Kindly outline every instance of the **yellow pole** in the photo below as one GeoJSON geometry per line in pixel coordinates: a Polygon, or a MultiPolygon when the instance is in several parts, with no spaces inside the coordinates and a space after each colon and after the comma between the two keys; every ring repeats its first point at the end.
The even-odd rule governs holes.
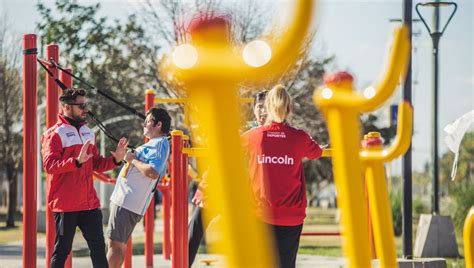
{"type": "Polygon", "coordinates": [[[358,152],[360,148],[359,145],[360,138],[359,131],[359,113],[354,109],[349,108],[343,109],[331,109],[327,110],[327,120],[332,148],[332,154],[335,183],[338,193],[337,197],[339,206],[342,214],[341,221],[344,238],[343,249],[349,260],[349,267],[371,267],[369,250],[368,227],[365,198],[364,197],[364,183],[363,172],[358,154],[349,152],[358,152]]]}
{"type": "MultiPolygon", "coordinates": [[[[364,182],[361,158],[359,157],[360,149],[359,145],[360,137],[359,113],[372,110],[383,104],[395,90],[397,82],[405,73],[408,59],[409,46],[406,27],[401,26],[394,33],[394,39],[389,58],[389,63],[384,76],[378,86],[369,88],[363,91],[363,94],[355,92],[352,84],[353,78],[349,73],[338,73],[325,79],[326,85],[315,91],[313,98],[315,104],[320,107],[326,117],[332,146],[333,167],[335,184],[338,191],[338,201],[340,205],[342,216],[342,231],[344,235],[343,249],[349,260],[349,267],[371,267],[370,258],[368,232],[368,225],[364,193],[364,182]]],[[[399,147],[388,153],[392,156],[401,151],[399,147]]],[[[374,172],[379,172],[371,168],[371,177],[374,172]]],[[[376,184],[370,187],[381,187],[376,184]]]]}
{"type": "Polygon", "coordinates": [[[371,162],[367,163],[366,176],[367,186],[369,198],[369,205],[374,235],[375,244],[377,256],[380,260],[380,267],[397,267],[395,243],[393,232],[393,223],[389,198],[385,181],[383,162],[371,162]]]}
{"type": "Polygon", "coordinates": [[[313,6],[313,0],[297,0],[293,20],[281,37],[268,38],[279,42],[270,43],[272,58],[258,68],[246,63],[241,48],[233,47],[229,40],[228,25],[223,26],[222,21],[209,19],[206,27],[190,32],[193,44],[184,44],[176,48],[173,54],[163,60],[159,69],[165,77],[173,77],[184,85],[189,103],[193,108],[199,123],[199,132],[205,140],[208,149],[209,175],[208,198],[209,209],[221,214],[221,220],[217,223],[223,238],[219,240],[219,250],[226,254],[228,267],[240,268],[245,267],[267,268],[276,267],[271,238],[261,222],[257,220],[250,196],[250,180],[245,167],[243,150],[241,146],[239,133],[240,119],[238,94],[238,85],[243,81],[255,84],[264,84],[268,78],[263,74],[281,75],[296,61],[310,25],[313,6]]]}
{"type": "Polygon", "coordinates": [[[395,141],[390,148],[383,149],[381,143],[369,143],[381,135],[378,133],[369,133],[365,141],[367,149],[360,152],[360,156],[366,167],[366,177],[370,208],[371,219],[374,233],[374,237],[377,256],[380,260],[380,267],[397,267],[395,241],[393,231],[393,222],[389,198],[385,178],[384,163],[391,161],[405,153],[411,143],[413,111],[409,103],[402,101],[398,107],[399,113],[397,125],[397,133],[395,141]]]}
{"type": "Polygon", "coordinates": [[[200,123],[200,127],[205,130],[208,147],[207,153],[210,166],[208,181],[209,188],[207,190],[211,215],[221,215],[218,226],[224,238],[220,240],[219,250],[223,250],[228,259],[229,267],[275,267],[272,248],[269,242],[269,235],[263,225],[256,220],[252,207],[250,192],[250,181],[245,167],[243,150],[239,142],[228,142],[232,141],[240,141],[240,136],[238,130],[240,123],[237,94],[232,90],[218,90],[225,86],[203,84],[198,88],[188,91],[191,100],[199,109],[197,116],[200,123]]]}
{"type": "Polygon", "coordinates": [[[466,218],[463,230],[464,254],[465,256],[466,268],[474,268],[474,205],[470,210],[466,218]]]}

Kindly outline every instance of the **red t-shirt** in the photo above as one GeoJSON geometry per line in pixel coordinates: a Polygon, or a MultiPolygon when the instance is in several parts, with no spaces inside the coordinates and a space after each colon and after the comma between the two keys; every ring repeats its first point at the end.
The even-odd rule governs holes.
{"type": "Polygon", "coordinates": [[[257,205],[257,214],[264,222],[275,225],[290,226],[294,226],[302,224],[306,215],[305,212],[307,205],[305,180],[302,162],[303,158],[315,159],[321,156],[322,150],[318,144],[304,131],[287,125],[286,123],[272,123],[271,125],[263,126],[252,129],[242,135],[243,143],[249,154],[249,170],[252,184],[252,188],[257,205]]]}

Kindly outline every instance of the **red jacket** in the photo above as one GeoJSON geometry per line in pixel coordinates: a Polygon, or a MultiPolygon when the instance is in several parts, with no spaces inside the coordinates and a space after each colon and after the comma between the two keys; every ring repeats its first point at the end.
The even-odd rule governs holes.
{"type": "Polygon", "coordinates": [[[62,115],[58,115],[58,122],[44,133],[42,137],[42,151],[43,167],[47,174],[46,184],[48,205],[53,212],[69,212],[95,209],[100,207],[100,203],[93,185],[93,171],[103,172],[112,169],[116,166],[112,156],[106,158],[99,155],[95,142],[95,133],[83,123],[78,129],[70,124],[62,115]],[[83,145],[87,140],[92,140],[88,149],[88,154],[93,154],[93,157],[78,167],[75,160],[78,156],[83,145]]]}
{"type": "Polygon", "coordinates": [[[304,131],[287,125],[286,123],[272,123],[271,125],[258,127],[250,130],[243,134],[242,139],[245,147],[249,153],[249,168],[253,191],[257,207],[257,214],[264,222],[275,225],[288,226],[294,226],[302,224],[306,215],[305,212],[307,206],[306,191],[306,184],[303,169],[303,158],[315,159],[321,156],[322,150],[318,144],[304,131]]]}

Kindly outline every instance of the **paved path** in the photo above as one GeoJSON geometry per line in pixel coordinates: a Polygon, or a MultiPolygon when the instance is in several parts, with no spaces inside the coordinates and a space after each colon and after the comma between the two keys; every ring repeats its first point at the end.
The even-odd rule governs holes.
{"type": "MultiPolygon", "coordinates": [[[[0,245],[0,268],[22,268],[22,240],[0,245]]],[[[322,268],[343,267],[345,263],[343,258],[321,256],[305,255],[299,254],[297,260],[297,268],[322,268]]],[[[220,256],[216,255],[202,254],[198,254],[193,267],[199,268],[212,267],[218,268],[225,267],[224,259],[220,256]],[[209,260],[207,259],[216,260],[212,265],[207,266],[200,260],[209,260]]],[[[45,239],[43,236],[37,240],[37,268],[45,267],[45,239]]],[[[92,265],[89,257],[73,257],[73,268],[90,268],[92,265]]],[[[154,267],[159,268],[167,268],[171,267],[171,261],[166,261],[160,253],[154,256],[154,267]]],[[[86,249],[87,245],[80,232],[76,232],[73,246],[73,250],[86,249]]],[[[145,259],[144,255],[135,255],[132,259],[132,267],[145,267],[145,259]]],[[[145,235],[141,222],[133,232],[132,237],[137,237],[145,235]]],[[[155,223],[155,232],[162,232],[162,221],[158,219],[155,223]]],[[[104,233],[106,231],[104,227],[104,233]]]]}
{"type": "MultiPolygon", "coordinates": [[[[345,261],[341,258],[307,255],[298,255],[296,268],[317,268],[344,267],[345,261]]],[[[226,267],[222,257],[214,255],[199,254],[196,259],[195,263],[192,267],[199,268],[204,268],[208,267],[221,268],[226,267]],[[210,260],[216,260],[212,265],[206,266],[201,260],[210,260]]],[[[0,268],[21,268],[22,260],[20,255],[6,257],[4,256],[0,256],[0,268]]],[[[90,259],[87,257],[75,257],[73,260],[73,268],[88,268],[92,267],[90,259]]],[[[162,255],[154,255],[154,268],[167,268],[171,267],[171,261],[165,261],[162,255]]],[[[144,255],[140,255],[132,257],[132,267],[145,267],[145,259],[144,255]]],[[[44,257],[38,257],[37,262],[37,268],[45,267],[45,262],[44,257]]]]}
{"type": "MultiPolygon", "coordinates": [[[[0,245],[0,268],[22,268],[22,240],[10,243],[0,245]]],[[[343,267],[345,263],[343,258],[309,255],[305,255],[299,254],[297,260],[296,268],[320,268],[343,267]]],[[[198,254],[195,263],[193,267],[199,268],[212,267],[218,268],[225,267],[224,258],[218,255],[198,254]],[[200,260],[217,260],[211,265],[207,266],[200,260]]],[[[38,248],[37,253],[37,268],[45,267],[45,239],[42,238],[37,241],[38,248]]],[[[88,268],[92,267],[91,262],[89,257],[73,257],[73,268],[88,268]]],[[[154,267],[159,268],[167,268],[171,267],[171,261],[164,260],[163,256],[160,254],[154,254],[154,267]]],[[[145,267],[145,259],[144,255],[135,255],[132,259],[132,267],[145,267]]],[[[80,249],[86,247],[85,242],[80,233],[77,233],[74,242],[73,249],[80,249]]]]}

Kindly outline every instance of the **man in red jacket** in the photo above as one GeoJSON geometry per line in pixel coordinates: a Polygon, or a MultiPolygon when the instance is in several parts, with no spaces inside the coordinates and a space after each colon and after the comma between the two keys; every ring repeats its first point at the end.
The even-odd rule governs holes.
{"type": "Polygon", "coordinates": [[[103,172],[112,169],[120,164],[125,155],[128,143],[125,138],[120,139],[115,152],[111,152],[112,156],[106,158],[100,155],[95,144],[95,133],[87,127],[85,122],[88,110],[85,89],[67,89],[59,99],[61,103],[62,113],[58,115],[58,122],[44,133],[42,137],[42,150],[43,166],[47,174],[47,203],[54,215],[56,226],[56,236],[53,254],[51,260],[51,268],[63,267],[68,254],[71,250],[76,227],[80,228],[90,250],[90,256],[94,267],[108,267],[105,251],[105,244],[102,226],[102,217],[99,200],[93,186],[93,171],[103,172]]]}

